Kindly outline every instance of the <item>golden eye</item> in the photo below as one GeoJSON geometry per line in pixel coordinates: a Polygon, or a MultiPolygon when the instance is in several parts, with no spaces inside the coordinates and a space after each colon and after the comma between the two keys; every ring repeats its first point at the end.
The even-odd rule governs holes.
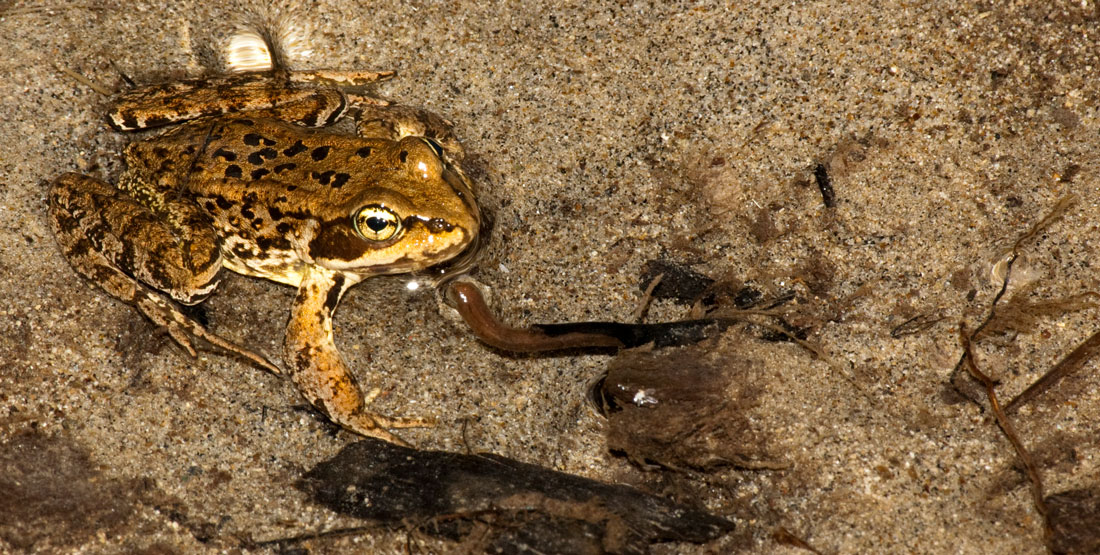
{"type": "Polygon", "coordinates": [[[369,205],[360,209],[354,216],[354,225],[357,233],[365,239],[372,241],[384,241],[395,237],[401,230],[401,222],[397,215],[391,210],[380,205],[369,205]]]}

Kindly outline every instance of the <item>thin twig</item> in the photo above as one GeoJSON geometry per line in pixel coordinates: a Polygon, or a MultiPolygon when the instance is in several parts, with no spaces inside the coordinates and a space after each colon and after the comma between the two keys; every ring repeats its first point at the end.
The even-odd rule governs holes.
{"type": "Polygon", "coordinates": [[[773,540],[780,544],[806,550],[817,555],[821,555],[822,552],[818,550],[806,541],[788,530],[781,526],[773,530],[772,535],[773,540]]]}
{"type": "Polygon", "coordinates": [[[659,285],[664,277],[663,273],[656,276],[652,279],[644,292],[643,296],[633,315],[633,321],[637,323],[642,323],[648,310],[653,298],[653,292],[659,285]]]}
{"type": "Polygon", "coordinates": [[[1049,370],[1038,380],[1009,402],[1005,407],[1005,412],[1011,414],[1030,401],[1052,387],[1065,377],[1080,369],[1083,365],[1100,351],[1100,331],[1092,335],[1049,370]]]}
{"type": "Polygon", "coordinates": [[[96,83],[65,66],[59,63],[54,65],[57,69],[71,78],[90,88],[96,92],[105,96],[110,96],[114,93],[103,86],[96,83]]]}
{"type": "Polygon", "coordinates": [[[992,379],[978,368],[973,355],[970,337],[963,322],[959,324],[959,333],[964,352],[964,360],[970,375],[984,387],[992,410],[1001,429],[1013,446],[1029,477],[1033,502],[1036,508],[1044,520],[1044,533],[1049,543],[1052,531],[1049,525],[1048,512],[1044,499],[1044,489],[1039,472],[1011,422],[1001,408],[995,390],[995,385],[992,379]]]}
{"type": "Polygon", "coordinates": [[[329,530],[303,533],[299,535],[254,542],[246,547],[253,549],[268,547],[286,547],[303,543],[310,540],[358,535],[361,535],[382,529],[380,526],[361,526],[357,527],[339,528],[329,530]]]}

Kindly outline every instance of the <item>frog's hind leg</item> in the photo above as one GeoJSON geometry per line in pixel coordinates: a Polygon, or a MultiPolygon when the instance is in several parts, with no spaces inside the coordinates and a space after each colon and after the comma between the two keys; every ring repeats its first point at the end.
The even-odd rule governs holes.
{"type": "Polygon", "coordinates": [[[364,395],[335,346],[332,331],[332,315],[342,295],[354,282],[340,273],[313,266],[305,271],[293,308],[284,345],[286,359],[290,365],[291,377],[307,400],[337,424],[356,433],[404,445],[403,441],[386,429],[432,426],[431,419],[388,417],[369,411],[366,406],[379,394],[376,388],[364,395]]]}
{"type": "MultiPolygon", "coordinates": [[[[295,122],[312,128],[330,125],[341,118],[348,108],[349,100],[341,87],[357,87],[392,76],[394,72],[345,72],[318,70],[314,71],[278,71],[243,73],[226,76],[139,87],[121,93],[115,98],[113,107],[108,113],[108,123],[118,130],[127,131],[154,128],[204,117],[231,114],[250,114],[295,122]]],[[[388,104],[384,101],[375,100],[378,104],[388,104]]]]}
{"type": "MultiPolygon", "coordinates": [[[[161,291],[186,304],[200,301],[214,289],[221,260],[217,242],[201,232],[189,234],[174,231],[145,207],[106,183],[83,175],[68,173],[59,177],[51,187],[49,211],[57,239],[66,257],[77,272],[115,297],[134,306],[156,325],[161,327],[192,356],[197,355],[190,338],[198,337],[218,347],[242,356],[275,373],[280,369],[263,357],[216,335],[188,316],[162,295],[161,291]]],[[[180,221],[201,217],[196,213],[188,213],[185,206],[172,207],[183,210],[180,221]]]]}

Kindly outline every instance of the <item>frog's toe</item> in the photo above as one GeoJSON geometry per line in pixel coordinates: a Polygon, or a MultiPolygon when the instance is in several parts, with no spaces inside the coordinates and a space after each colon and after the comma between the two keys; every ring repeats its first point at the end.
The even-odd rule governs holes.
{"type": "Polygon", "coordinates": [[[429,417],[425,418],[411,417],[375,417],[383,427],[395,429],[414,428],[432,427],[436,425],[436,419],[429,417]]]}
{"type": "Polygon", "coordinates": [[[360,435],[377,438],[395,444],[405,446],[412,446],[405,441],[388,430],[397,429],[434,426],[435,420],[431,418],[399,417],[390,417],[363,411],[344,423],[348,429],[360,435]]]}
{"type": "Polygon", "coordinates": [[[373,413],[363,410],[352,417],[348,423],[348,427],[354,431],[363,435],[372,436],[376,430],[433,427],[436,423],[435,418],[405,417],[392,417],[373,413]]]}

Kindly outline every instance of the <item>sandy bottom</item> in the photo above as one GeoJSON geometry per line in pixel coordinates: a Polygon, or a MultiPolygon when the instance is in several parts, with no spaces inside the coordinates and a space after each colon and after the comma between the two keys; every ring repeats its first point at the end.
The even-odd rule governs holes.
{"type": "MultiPolygon", "coordinates": [[[[398,70],[398,77],[378,87],[380,95],[446,115],[471,155],[484,206],[497,225],[478,272],[504,317],[514,323],[631,318],[642,296],[644,263],[669,260],[736,288],[749,285],[768,299],[791,297],[780,309],[825,356],[739,328],[703,347],[710,362],[756,368],[752,424],[777,469],[725,469],[702,475],[642,471],[606,449],[603,420],[585,402],[585,387],[609,364],[608,356],[510,357],[482,345],[441,310],[431,292],[409,293],[402,277],[373,279],[351,290],[337,315],[337,342],[362,381],[384,390],[376,405],[387,413],[437,417],[438,426],[405,434],[420,447],[485,451],[697,502],[736,521],[738,531],[701,551],[800,552],[773,539],[781,527],[823,552],[1042,552],[1043,528],[1018,460],[989,411],[959,395],[949,382],[961,354],[959,324],[973,328],[986,318],[1001,284],[994,266],[1067,194],[1077,199],[1060,219],[1020,244],[1004,304],[1011,315],[976,340],[976,361],[1010,399],[1094,332],[1097,310],[1078,296],[1096,289],[1098,173],[1098,13],[1095,3],[884,2],[873,10],[838,1],[679,5],[597,2],[575,9],[538,7],[535,3],[362,3],[322,0],[287,18],[311,53],[291,58],[294,66],[398,70]],[[836,197],[827,207],[819,183],[825,174],[836,197]]],[[[193,360],[132,310],[82,282],[59,253],[44,210],[50,180],[66,170],[115,179],[127,138],[105,127],[106,97],[64,73],[64,67],[114,91],[124,87],[123,73],[141,84],[203,74],[220,68],[219,48],[243,21],[280,17],[266,2],[104,2],[47,10],[54,2],[17,2],[0,9],[0,32],[7,49],[0,65],[0,461],[0,551],[123,550],[148,553],[230,551],[268,540],[359,524],[307,503],[292,481],[354,439],[319,420],[287,381],[209,351],[193,360]]],[[[1095,485],[1100,453],[1100,381],[1091,362],[1012,417],[1051,493],[1095,485]]],[[[214,330],[276,356],[293,289],[232,275],[206,306],[214,330]]],[[[402,531],[376,532],[304,543],[314,552],[420,550],[443,551],[449,547],[402,531]]],[[[649,309],[651,320],[685,318],[689,307],[662,300],[649,309]]]]}

